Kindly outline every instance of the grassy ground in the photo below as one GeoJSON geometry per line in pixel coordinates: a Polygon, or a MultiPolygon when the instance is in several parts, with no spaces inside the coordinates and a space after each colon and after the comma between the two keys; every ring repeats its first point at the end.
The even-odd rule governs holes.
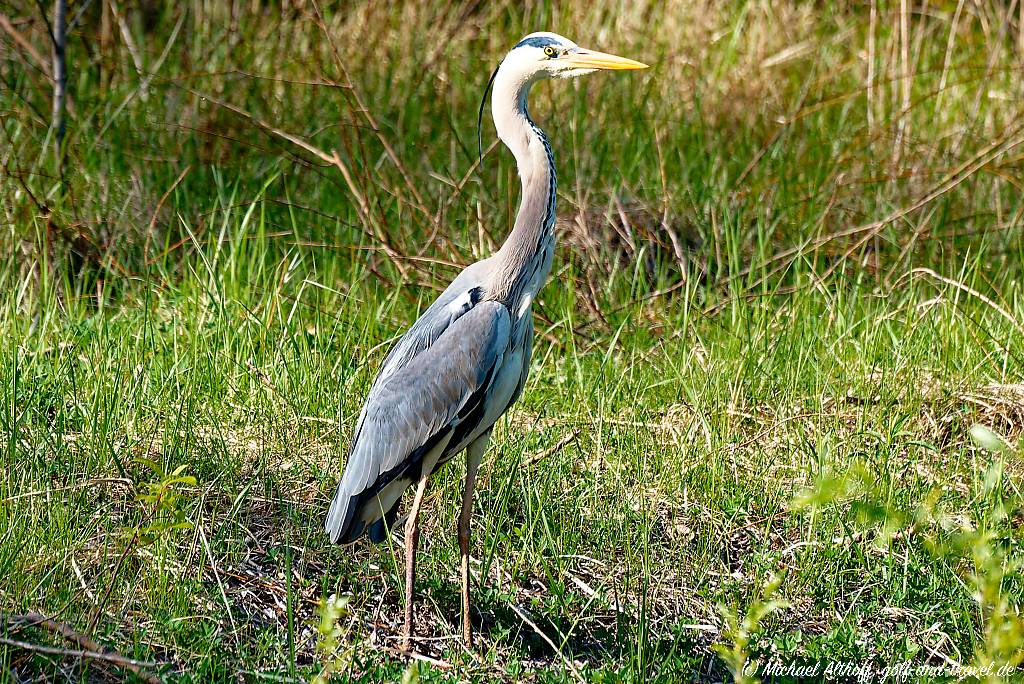
{"type": "MultiPolygon", "coordinates": [[[[71,3],[68,134],[58,154],[50,126],[45,27],[32,3],[4,7],[3,43],[0,312],[0,611],[43,613],[173,681],[360,679],[615,681],[744,679],[744,662],[1021,666],[1024,385],[1022,20],[1014,3],[726,3],[466,4],[193,3],[71,3]],[[534,369],[522,401],[499,426],[482,470],[473,534],[478,659],[460,647],[456,515],[463,465],[456,460],[429,489],[420,559],[420,661],[400,658],[401,543],[329,547],[321,525],[361,401],[389,345],[455,272],[501,243],[519,192],[510,154],[496,147],[474,174],[476,106],[493,63],[524,33],[544,27],[654,66],[636,77],[603,76],[536,87],[532,109],[553,140],[560,173],[562,239],[551,282],[539,298],[534,369]]],[[[83,645],[8,617],[0,646],[0,680],[90,680],[123,674],[118,666],[38,650],[83,645]]]]}

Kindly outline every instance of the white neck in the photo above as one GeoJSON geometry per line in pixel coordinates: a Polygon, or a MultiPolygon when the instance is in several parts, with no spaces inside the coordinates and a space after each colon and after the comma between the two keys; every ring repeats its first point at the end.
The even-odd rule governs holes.
{"type": "Polygon", "coordinates": [[[532,299],[547,278],[554,244],[555,169],[550,147],[543,133],[529,117],[527,107],[527,96],[533,80],[514,68],[502,66],[495,77],[492,101],[492,114],[499,137],[515,156],[522,185],[522,196],[519,210],[512,230],[496,256],[497,262],[491,289],[492,297],[518,307],[522,305],[524,296],[532,299]]]}

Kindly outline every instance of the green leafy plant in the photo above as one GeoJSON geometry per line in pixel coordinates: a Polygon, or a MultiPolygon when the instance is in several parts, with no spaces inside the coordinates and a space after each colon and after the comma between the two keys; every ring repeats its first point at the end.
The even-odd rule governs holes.
{"type": "Polygon", "coordinates": [[[141,457],[137,461],[147,467],[153,475],[153,479],[141,484],[141,491],[136,498],[145,510],[140,522],[122,529],[127,541],[111,574],[103,600],[95,606],[90,621],[90,630],[94,627],[110,597],[125,561],[135,548],[151,545],[175,530],[192,528],[192,523],[185,518],[181,488],[186,486],[193,487],[198,483],[195,478],[184,474],[186,466],[182,464],[169,473],[157,462],[141,457]]]}
{"type": "MultiPolygon", "coordinates": [[[[974,569],[967,575],[973,590],[972,596],[979,606],[983,630],[982,646],[975,654],[975,664],[988,681],[1002,681],[1024,663],[1024,620],[1021,616],[1019,600],[1015,601],[1004,585],[1012,577],[1020,578],[1023,565],[1021,556],[1012,552],[1012,539],[1009,544],[1003,540],[1011,526],[1010,510],[1003,496],[1004,461],[1000,458],[989,467],[983,481],[983,495],[991,501],[987,524],[974,527],[969,520],[965,520],[950,546],[953,551],[970,560],[974,569]]],[[[999,455],[1011,451],[1006,440],[987,427],[976,425],[971,430],[972,437],[979,447],[999,455]]]]}
{"type": "Polygon", "coordinates": [[[913,511],[890,505],[864,463],[856,462],[843,474],[828,473],[792,501],[792,508],[816,511],[847,504],[854,523],[864,531],[874,531],[874,544],[882,546],[889,544],[897,531],[906,530],[920,536],[927,551],[953,568],[960,568],[964,584],[978,607],[980,641],[974,655],[974,663],[963,670],[970,676],[992,682],[1005,681],[1024,661],[1024,621],[1021,617],[1020,599],[1007,588],[1012,580],[1020,581],[1024,564],[1019,553],[1015,552],[1011,514],[1017,501],[1009,500],[1004,483],[1004,455],[1012,452],[1007,440],[989,428],[975,424],[969,432],[977,446],[994,457],[983,474],[973,513],[948,511],[942,503],[942,490],[933,488],[913,511]]]}
{"type": "Polygon", "coordinates": [[[316,650],[321,662],[321,670],[312,680],[312,684],[326,684],[330,681],[332,674],[346,668],[355,649],[351,646],[342,650],[341,645],[347,641],[347,630],[338,623],[348,614],[349,597],[331,596],[320,600],[317,611],[318,621],[316,627],[318,635],[316,650]]]}
{"type": "Polygon", "coordinates": [[[186,517],[183,506],[181,487],[193,487],[197,484],[196,477],[185,475],[186,465],[181,465],[168,473],[156,462],[143,458],[137,458],[139,462],[149,467],[156,477],[151,481],[142,484],[142,491],[137,498],[148,510],[143,522],[130,531],[137,536],[139,545],[147,546],[173,530],[190,529],[194,526],[186,517]]]}
{"type": "Polygon", "coordinates": [[[774,612],[788,606],[787,602],[776,597],[784,576],[773,574],[766,579],[758,594],[741,617],[737,606],[730,607],[718,606],[726,625],[724,636],[729,640],[728,644],[715,644],[714,649],[724,660],[732,673],[737,684],[752,684],[760,681],[756,676],[756,663],[751,660],[750,647],[751,640],[760,630],[762,621],[774,612]]]}

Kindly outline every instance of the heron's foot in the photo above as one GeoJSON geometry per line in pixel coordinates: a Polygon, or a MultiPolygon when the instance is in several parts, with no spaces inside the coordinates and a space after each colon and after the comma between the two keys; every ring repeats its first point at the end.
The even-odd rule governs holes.
{"type": "Polygon", "coordinates": [[[411,653],[416,651],[413,645],[414,639],[412,613],[411,606],[407,605],[406,614],[406,618],[403,625],[402,636],[400,647],[400,651],[411,653]]]}
{"type": "Polygon", "coordinates": [[[485,665],[487,662],[485,653],[479,648],[480,644],[468,643],[464,642],[465,653],[468,654],[469,658],[473,664],[480,665],[485,665]]]}

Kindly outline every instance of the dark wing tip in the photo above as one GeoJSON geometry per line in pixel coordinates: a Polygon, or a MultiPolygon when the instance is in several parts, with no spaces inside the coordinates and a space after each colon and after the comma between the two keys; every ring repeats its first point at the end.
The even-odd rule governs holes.
{"type": "Polygon", "coordinates": [[[358,525],[358,529],[354,529],[355,514],[358,507],[360,497],[356,496],[352,497],[342,492],[340,486],[331,503],[325,523],[325,530],[330,539],[331,543],[338,543],[347,544],[355,541],[362,535],[364,525],[358,525]]]}

